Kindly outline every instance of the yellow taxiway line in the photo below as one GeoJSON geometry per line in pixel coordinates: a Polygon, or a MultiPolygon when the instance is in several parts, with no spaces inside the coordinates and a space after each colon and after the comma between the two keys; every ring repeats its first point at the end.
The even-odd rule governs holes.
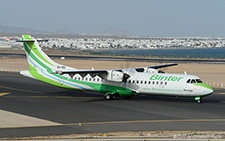
{"type": "Polygon", "coordinates": [[[0,86],[0,88],[12,90],[20,91],[25,92],[38,93],[43,93],[38,91],[27,90],[15,88],[3,86],[0,86]]]}
{"type": "Polygon", "coordinates": [[[4,96],[9,94],[11,93],[8,92],[4,93],[0,93],[0,96],[4,96]]]}
{"type": "Polygon", "coordinates": [[[219,94],[225,94],[225,93],[216,93],[219,94]]]}
{"type": "Polygon", "coordinates": [[[63,99],[77,99],[75,98],[83,99],[81,98],[86,99],[84,98],[91,99],[95,99],[98,97],[79,97],[73,96],[75,97],[69,96],[7,96],[7,97],[22,98],[41,98],[45,99],[46,98],[47,99],[48,98],[63,99]]]}

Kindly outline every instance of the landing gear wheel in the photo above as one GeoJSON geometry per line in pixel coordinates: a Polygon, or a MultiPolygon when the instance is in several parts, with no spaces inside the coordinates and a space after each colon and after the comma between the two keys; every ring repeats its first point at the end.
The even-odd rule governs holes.
{"type": "Polygon", "coordinates": [[[202,97],[195,97],[195,99],[199,105],[202,101],[202,97]]]}
{"type": "Polygon", "coordinates": [[[111,94],[107,94],[106,96],[105,94],[105,99],[107,100],[111,100],[115,98],[115,96],[111,94]]]}

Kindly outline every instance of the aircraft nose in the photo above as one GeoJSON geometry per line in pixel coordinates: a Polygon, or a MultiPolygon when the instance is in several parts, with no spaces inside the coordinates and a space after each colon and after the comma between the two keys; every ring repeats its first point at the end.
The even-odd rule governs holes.
{"type": "Polygon", "coordinates": [[[206,89],[203,90],[205,94],[212,94],[214,91],[210,86],[204,83],[202,83],[204,84],[200,85],[206,89]]]}

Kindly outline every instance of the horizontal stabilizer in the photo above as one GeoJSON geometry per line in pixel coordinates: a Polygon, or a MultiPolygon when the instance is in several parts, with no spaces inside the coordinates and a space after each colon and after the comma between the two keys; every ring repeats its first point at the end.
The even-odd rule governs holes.
{"type": "MultiPolygon", "coordinates": [[[[35,42],[35,40],[16,40],[16,42],[35,42]]],[[[37,42],[47,42],[49,40],[46,39],[42,39],[44,40],[37,40],[37,42]]]]}

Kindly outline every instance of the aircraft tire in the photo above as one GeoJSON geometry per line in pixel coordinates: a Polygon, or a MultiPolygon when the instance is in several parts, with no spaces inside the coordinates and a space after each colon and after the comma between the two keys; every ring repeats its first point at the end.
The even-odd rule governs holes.
{"type": "Polygon", "coordinates": [[[112,100],[113,99],[113,95],[111,94],[107,94],[106,96],[105,94],[105,99],[108,100],[112,100]]]}

